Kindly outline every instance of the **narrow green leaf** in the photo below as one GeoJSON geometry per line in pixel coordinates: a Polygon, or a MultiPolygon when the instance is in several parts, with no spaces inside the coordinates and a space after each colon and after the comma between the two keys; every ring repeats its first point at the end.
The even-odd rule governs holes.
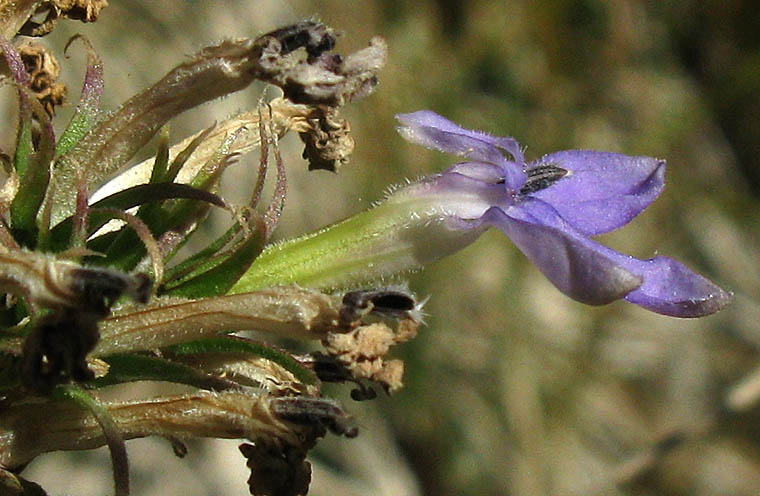
{"type": "Polygon", "coordinates": [[[157,152],[154,161],[154,163],[151,174],[150,183],[156,183],[167,182],[166,177],[165,178],[168,167],[169,155],[169,145],[170,131],[169,124],[165,124],[161,129],[157,152]]]}
{"type": "Polygon", "coordinates": [[[188,365],[172,362],[162,358],[152,356],[124,353],[126,354],[114,354],[103,358],[109,365],[109,372],[104,376],[94,380],[94,384],[98,387],[113,385],[127,382],[144,381],[164,381],[189,385],[209,390],[228,389],[235,384],[210,375],[188,365]]]}
{"type": "MultiPolygon", "coordinates": [[[[206,202],[221,207],[226,207],[225,203],[218,195],[197,189],[185,184],[171,183],[154,183],[135,186],[109,196],[91,205],[91,209],[115,209],[126,210],[150,202],[157,202],[180,198],[206,202]]],[[[54,227],[51,232],[51,246],[54,251],[60,251],[68,248],[68,244],[71,237],[73,222],[73,218],[69,217],[54,227]]],[[[89,217],[88,234],[95,232],[113,217],[103,213],[94,213],[89,217]]]]}
{"type": "Polygon", "coordinates": [[[254,222],[253,232],[249,238],[242,242],[229,254],[221,258],[215,258],[200,266],[186,277],[163,286],[161,293],[167,295],[194,299],[204,297],[224,295],[237,281],[243,275],[263,249],[266,241],[265,236],[265,228],[257,216],[258,222],[254,222]]]}
{"type": "Polygon", "coordinates": [[[17,241],[26,246],[32,247],[36,246],[37,222],[37,216],[44,200],[47,191],[50,178],[50,164],[54,155],[55,140],[52,124],[49,117],[37,99],[30,92],[27,88],[19,86],[18,91],[20,101],[22,122],[17,146],[20,150],[14,158],[14,164],[20,177],[20,184],[19,189],[11,205],[11,225],[17,241]],[[31,130],[33,117],[37,119],[40,128],[39,141],[36,152],[33,147],[31,130]]]}
{"type": "Polygon", "coordinates": [[[15,152],[13,164],[20,177],[23,178],[29,166],[30,159],[34,150],[32,142],[32,114],[28,106],[21,106],[22,113],[19,117],[19,127],[17,133],[15,152]]]}
{"type": "Polygon", "coordinates": [[[290,372],[301,382],[308,385],[315,385],[318,381],[313,371],[305,367],[288,353],[255,341],[237,337],[220,337],[211,338],[169,346],[168,351],[177,354],[228,353],[244,353],[267,359],[281,366],[290,372]]]}
{"type": "Polygon", "coordinates": [[[180,171],[194,151],[198,148],[199,145],[205,141],[208,136],[215,128],[217,124],[214,124],[201,132],[181,151],[177,154],[168,169],[165,176],[165,181],[170,182],[175,180],[180,171]]]}
{"type": "Polygon", "coordinates": [[[181,262],[167,270],[165,274],[165,281],[169,282],[188,279],[190,273],[196,273],[203,265],[216,256],[238,236],[242,230],[240,223],[236,223],[222,235],[203,249],[181,262]]]}
{"type": "Polygon", "coordinates": [[[88,39],[82,35],[75,35],[68,42],[64,50],[64,53],[74,40],[80,40],[84,43],[87,55],[87,68],[79,102],[77,108],[68,125],[58,141],[56,148],[56,157],[62,156],[74,147],[92,127],[97,122],[100,100],[103,90],[103,69],[101,61],[88,39]]]}

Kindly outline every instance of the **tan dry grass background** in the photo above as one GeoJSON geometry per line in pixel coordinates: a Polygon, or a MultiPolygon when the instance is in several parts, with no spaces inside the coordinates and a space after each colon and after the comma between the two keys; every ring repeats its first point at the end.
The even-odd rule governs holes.
{"type": "MultiPolygon", "coordinates": [[[[468,126],[518,138],[531,158],[562,148],[592,148],[668,158],[667,189],[655,205],[624,229],[603,239],[618,249],[643,258],[659,253],[674,256],[736,292],[736,303],[718,315],[700,320],[669,319],[621,302],[597,309],[573,302],[556,291],[499,232],[488,233],[473,246],[411,278],[412,288],[429,296],[427,328],[401,351],[408,362],[407,387],[395,396],[364,404],[351,403],[345,386],[334,391],[356,415],[363,431],[357,440],[327,439],[311,458],[315,465],[311,495],[760,495],[760,281],[757,170],[758,125],[747,115],[758,106],[760,55],[741,2],[680,2],[677,7],[637,1],[363,1],[112,1],[95,25],[63,23],[47,41],[59,53],[70,33],[86,33],[106,64],[106,108],[111,108],[162,75],[187,54],[224,37],[252,36],[313,15],[345,34],[337,48],[344,53],[363,47],[377,33],[389,40],[390,58],[376,95],[348,108],[358,146],[352,163],[338,174],[306,172],[296,140],[286,140],[290,191],[279,236],[287,237],[323,226],[366,208],[388,185],[448,167],[455,159],[406,144],[394,131],[393,114],[428,108],[468,126]]],[[[134,494],[246,495],[246,469],[234,442],[193,442],[187,460],[175,460],[167,441],[130,441],[134,494]]],[[[23,473],[55,494],[98,495],[112,492],[107,453],[41,456],[23,473]]],[[[187,113],[172,125],[177,140],[259,100],[260,86],[187,113]]],[[[81,53],[75,48],[69,61],[62,60],[75,102],[83,70],[81,53]]],[[[257,159],[247,156],[233,173],[245,176],[257,159]]]]}

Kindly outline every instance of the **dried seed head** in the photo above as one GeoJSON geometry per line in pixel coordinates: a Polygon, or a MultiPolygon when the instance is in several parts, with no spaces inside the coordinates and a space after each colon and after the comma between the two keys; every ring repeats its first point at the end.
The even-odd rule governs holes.
{"type": "Polygon", "coordinates": [[[56,24],[59,19],[67,19],[78,20],[84,22],[94,22],[98,19],[101,9],[108,5],[108,0],[47,0],[49,1],[37,2],[36,9],[27,13],[27,18],[24,24],[19,29],[18,34],[30,36],[44,36],[50,33],[54,29],[56,24]],[[30,16],[33,14],[37,16],[45,14],[45,18],[41,23],[34,21],[30,16]]]}
{"type": "Polygon", "coordinates": [[[83,22],[94,22],[99,18],[100,10],[109,5],[107,0],[53,0],[53,8],[58,10],[58,15],[62,18],[66,18],[74,20],[79,20],[83,22]]]}
{"type": "Polygon", "coordinates": [[[328,354],[349,371],[353,379],[358,381],[364,379],[373,381],[381,385],[389,394],[402,387],[403,363],[399,360],[387,360],[386,356],[392,346],[407,341],[415,336],[419,323],[411,319],[406,319],[399,322],[398,329],[394,330],[384,323],[376,323],[359,327],[347,333],[330,333],[323,341],[323,345],[328,354]]]}
{"type": "Polygon", "coordinates": [[[377,73],[384,64],[387,56],[387,45],[380,37],[372,38],[369,47],[346,57],[328,53],[335,46],[335,36],[332,30],[323,24],[309,21],[296,24],[267,34],[257,39],[254,49],[259,55],[259,78],[281,87],[287,98],[294,102],[320,105],[341,106],[351,100],[369,95],[377,85],[377,73]]]}
{"type": "Polygon", "coordinates": [[[336,108],[324,106],[319,106],[314,109],[313,116],[308,119],[310,127],[307,131],[298,133],[305,146],[302,157],[309,161],[309,170],[322,169],[337,172],[340,167],[347,162],[354,149],[355,143],[350,133],[351,129],[349,122],[341,118],[336,108]]]}
{"type": "Polygon", "coordinates": [[[57,60],[46,48],[39,44],[29,42],[17,47],[30,78],[30,87],[48,115],[52,117],[55,113],[55,107],[62,105],[66,98],[66,85],[58,80],[60,73],[60,66],[57,60]]]}
{"type": "Polygon", "coordinates": [[[311,464],[305,460],[306,454],[305,450],[290,447],[280,448],[270,445],[258,444],[242,444],[238,447],[247,461],[247,465],[251,472],[248,482],[251,494],[255,496],[299,496],[307,493],[311,480],[311,464]]]}

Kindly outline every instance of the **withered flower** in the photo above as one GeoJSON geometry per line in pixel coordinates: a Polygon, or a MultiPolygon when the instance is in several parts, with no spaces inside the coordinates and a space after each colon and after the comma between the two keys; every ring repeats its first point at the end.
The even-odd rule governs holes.
{"type": "MultiPolygon", "coordinates": [[[[251,39],[228,40],[202,50],[111,114],[98,108],[103,86],[103,64],[88,41],[79,36],[87,52],[87,73],[74,117],[59,138],[52,130],[53,108],[62,101],[58,62],[37,45],[19,45],[0,39],[6,75],[17,89],[20,111],[15,154],[4,161],[8,174],[0,195],[0,287],[7,295],[1,312],[6,336],[0,345],[4,367],[2,427],[0,434],[0,489],[20,493],[35,486],[18,475],[28,462],[46,451],[86,449],[107,444],[112,454],[116,495],[129,494],[126,439],[155,435],[177,440],[188,436],[238,438],[248,441],[241,449],[252,470],[250,485],[253,494],[304,494],[311,478],[306,454],[326,432],[353,438],[359,431],[339,404],[323,396],[315,359],[230,333],[248,331],[326,343],[339,335],[362,333],[370,314],[382,315],[383,304],[364,301],[360,310],[340,295],[295,287],[275,287],[237,294],[227,294],[267,244],[286,201],[286,170],[276,142],[289,131],[300,133],[312,168],[336,169],[347,161],[353,147],[349,124],[339,116],[340,106],[369,94],[377,84],[376,74],[385,60],[385,43],[376,38],[367,49],[346,57],[332,54],[336,39],[332,30],[317,22],[303,22],[251,39]],[[256,79],[282,87],[283,96],[206,129],[170,148],[167,131],[162,132],[157,156],[103,184],[178,113],[247,86],[256,79]],[[259,172],[247,205],[233,206],[218,194],[221,174],[245,152],[259,147],[259,172]],[[214,206],[228,210],[233,218],[233,227],[206,247],[178,264],[173,258],[214,206]],[[99,389],[141,380],[186,384],[190,393],[120,402],[102,399],[99,389]],[[264,184],[273,160],[275,192],[264,202],[264,184]]],[[[16,26],[14,33],[45,35],[61,17],[93,22],[106,2],[62,1],[11,5],[0,2],[0,18],[16,26]],[[45,12],[45,20],[38,25],[28,18],[45,12]]],[[[350,381],[386,381],[382,375],[350,371],[358,356],[347,357],[345,347],[333,353],[350,381]]],[[[406,316],[386,315],[390,324],[406,316]]],[[[416,307],[412,295],[399,298],[416,307]]]]}

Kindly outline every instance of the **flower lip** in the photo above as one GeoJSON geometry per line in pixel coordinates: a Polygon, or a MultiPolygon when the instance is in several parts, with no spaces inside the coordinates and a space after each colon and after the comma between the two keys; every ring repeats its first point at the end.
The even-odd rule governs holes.
{"type": "Polygon", "coordinates": [[[534,167],[549,164],[568,170],[568,174],[547,187],[530,192],[530,196],[550,204],[568,223],[586,235],[597,235],[615,230],[630,222],[656,199],[664,189],[665,179],[665,162],[651,157],[629,156],[616,153],[582,150],[568,150],[549,154],[530,166],[534,167]]]}

